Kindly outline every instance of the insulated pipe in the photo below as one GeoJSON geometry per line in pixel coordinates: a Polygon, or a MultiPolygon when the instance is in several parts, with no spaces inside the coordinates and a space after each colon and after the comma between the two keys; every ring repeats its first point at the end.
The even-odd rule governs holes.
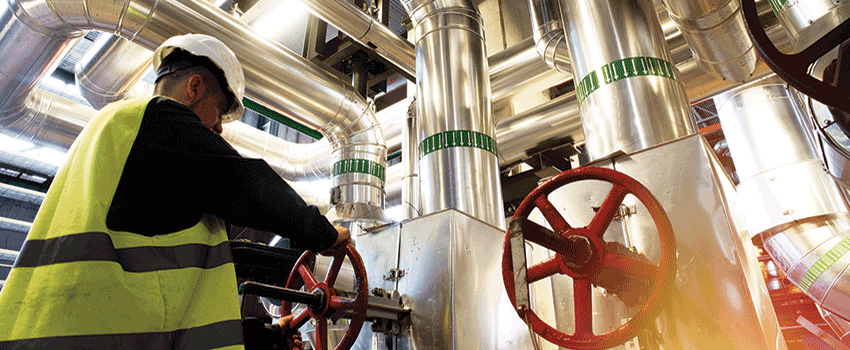
{"type": "Polygon", "coordinates": [[[761,244],[788,279],[823,308],[845,319],[850,316],[850,268],[850,217],[846,201],[837,182],[825,169],[797,101],[778,77],[772,76],[743,86],[715,98],[729,148],[741,181],[737,188],[739,207],[744,208],[743,217],[755,242],[761,244]]]}
{"type": "Polygon", "coordinates": [[[576,82],[577,101],[580,106],[588,156],[592,161],[618,151],[630,153],[695,133],[696,129],[685,94],[685,87],[674,65],[653,5],[649,0],[634,1],[616,0],[601,2],[578,0],[562,0],[561,4],[576,82]]]}
{"type": "MultiPolygon", "coordinates": [[[[346,0],[301,0],[312,14],[335,27],[352,38],[361,45],[369,47],[377,53],[380,58],[384,59],[394,66],[400,69],[404,76],[411,80],[415,77],[415,51],[412,44],[392,31],[386,26],[365,13],[346,0]]],[[[266,2],[278,3],[278,0],[262,0],[260,4],[266,2]]]]}
{"type": "Polygon", "coordinates": [[[815,0],[797,1],[775,0],[770,2],[771,6],[779,21],[791,39],[794,53],[801,51],[808,46],[844,21],[850,19],[850,0],[815,0]]]}
{"type": "Polygon", "coordinates": [[[753,44],[748,35],[739,0],[663,0],[666,6],[670,16],[676,24],[689,44],[697,62],[706,72],[730,81],[741,83],[749,80],[758,62],[758,58],[753,44]]]}
{"type": "Polygon", "coordinates": [[[414,24],[417,70],[416,74],[419,141],[419,172],[423,215],[450,208],[456,209],[493,226],[504,228],[505,223],[495,138],[495,129],[491,106],[490,83],[482,19],[470,0],[409,0],[403,2],[414,24]]]}
{"type": "MultiPolygon", "coordinates": [[[[326,134],[334,148],[332,178],[335,195],[332,202],[339,223],[362,219],[371,222],[383,220],[384,191],[383,193],[386,152],[382,133],[372,110],[350,85],[281,46],[266,39],[246,25],[206,3],[198,1],[146,0],[120,2],[106,1],[65,1],[42,0],[29,2],[25,5],[17,1],[3,2],[3,28],[9,28],[0,39],[6,44],[0,47],[15,47],[15,52],[0,52],[5,57],[18,57],[22,63],[0,65],[2,74],[21,77],[10,82],[4,79],[0,86],[3,96],[1,112],[13,107],[18,110],[23,102],[11,103],[7,101],[23,101],[30,89],[45,72],[70,37],[80,35],[82,30],[99,30],[117,33],[151,49],[155,48],[169,37],[194,31],[209,34],[222,40],[239,58],[249,84],[246,89],[247,96],[326,134]],[[28,45],[23,46],[16,40],[24,40],[28,45]]],[[[7,125],[15,121],[5,118],[2,124],[7,125]]]]}
{"type": "Polygon", "coordinates": [[[153,56],[152,51],[135,43],[115,35],[101,34],[93,43],[86,53],[82,55],[75,66],[75,72],[76,82],[81,94],[91,106],[98,110],[110,103],[127,98],[147,96],[151,95],[153,91],[152,85],[145,83],[137,84],[145,72],[145,68],[150,64],[153,56]]]}
{"type": "Polygon", "coordinates": [[[572,76],[570,72],[563,73],[553,69],[542,60],[536,49],[534,38],[528,38],[501,51],[492,55],[488,58],[491,87],[491,99],[495,105],[521,94],[530,92],[535,93],[569,80],[572,76]]]}
{"type": "Polygon", "coordinates": [[[547,65],[562,73],[571,74],[571,70],[569,54],[569,49],[567,46],[564,27],[561,20],[561,15],[560,6],[558,0],[528,0],[529,8],[531,17],[533,38],[538,53],[547,65]]]}
{"type": "Polygon", "coordinates": [[[0,129],[0,133],[4,134],[14,139],[26,140],[38,145],[67,151],[88,121],[96,113],[93,109],[62,97],[40,90],[35,90],[27,96],[24,106],[15,111],[14,122],[0,129]]]}
{"type": "Polygon", "coordinates": [[[418,133],[416,103],[415,98],[410,105],[405,120],[406,122],[403,129],[402,146],[403,157],[402,158],[402,165],[404,173],[401,179],[402,185],[402,197],[401,202],[404,220],[414,218],[420,216],[420,188],[417,159],[412,156],[418,153],[416,140],[418,133]]]}

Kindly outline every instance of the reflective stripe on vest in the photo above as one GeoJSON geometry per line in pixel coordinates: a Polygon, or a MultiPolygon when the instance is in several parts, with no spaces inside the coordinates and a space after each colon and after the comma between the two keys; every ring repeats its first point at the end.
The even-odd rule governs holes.
{"type": "Polygon", "coordinates": [[[68,159],[55,177],[35,220],[22,250],[0,293],[0,348],[37,346],[43,348],[151,349],[156,348],[242,348],[240,316],[234,268],[224,223],[213,216],[206,216],[193,227],[173,233],[149,237],[127,232],[110,231],[106,226],[106,215],[150,97],[113,103],[99,112],[80,134],[68,154],[68,159]]]}

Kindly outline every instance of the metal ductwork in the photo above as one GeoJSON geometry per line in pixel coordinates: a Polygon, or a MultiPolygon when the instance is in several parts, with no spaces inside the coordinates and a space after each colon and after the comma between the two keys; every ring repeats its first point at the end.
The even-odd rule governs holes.
{"type": "MultiPolygon", "coordinates": [[[[301,0],[311,13],[340,30],[360,44],[373,50],[383,59],[400,69],[406,78],[411,79],[415,78],[415,52],[413,44],[396,34],[385,25],[376,20],[346,0],[301,0]]],[[[276,0],[263,0],[275,4],[276,0]]]]}
{"type": "Polygon", "coordinates": [[[86,53],[81,56],[75,67],[76,82],[81,94],[91,106],[98,110],[110,103],[127,98],[147,96],[151,95],[153,91],[153,86],[144,82],[138,83],[152,59],[153,55],[152,51],[137,44],[115,35],[102,34],[96,39],[86,53]]]}
{"type": "Polygon", "coordinates": [[[561,7],[567,32],[576,84],[577,100],[580,107],[588,155],[592,161],[618,151],[630,153],[695,133],[696,128],[690,114],[690,109],[682,80],[672,61],[655,9],[650,1],[611,1],[603,5],[595,2],[562,0],[561,7]]]}
{"type": "Polygon", "coordinates": [[[793,47],[793,52],[798,52],[807,47],[832,29],[836,27],[844,21],[850,19],[850,0],[815,0],[797,1],[775,0],[770,2],[772,8],[791,40],[793,47]]]}
{"type": "Polygon", "coordinates": [[[403,2],[415,26],[417,99],[419,139],[418,149],[422,210],[423,215],[450,208],[456,209],[493,226],[504,228],[505,222],[500,182],[494,123],[491,106],[489,73],[482,20],[470,0],[408,0],[403,2]]]}
{"type": "MultiPolygon", "coordinates": [[[[383,136],[373,111],[350,85],[279,45],[266,39],[238,20],[202,1],[146,0],[121,2],[103,1],[59,2],[47,0],[27,2],[11,1],[2,4],[3,27],[8,29],[0,40],[5,41],[3,56],[18,58],[4,60],[0,72],[18,79],[4,79],[0,86],[3,98],[0,102],[0,111],[19,110],[32,88],[56,61],[69,38],[81,35],[83,30],[98,30],[116,33],[152,50],[169,37],[191,31],[209,34],[220,39],[236,53],[242,64],[247,82],[246,96],[324,133],[334,148],[332,178],[335,195],[332,199],[336,210],[331,216],[343,223],[361,219],[365,222],[383,221],[384,187],[386,152],[383,136]]],[[[1,123],[5,126],[18,121],[7,117],[1,123]]]]}
{"type": "Polygon", "coordinates": [[[536,50],[534,38],[528,38],[493,55],[488,58],[491,89],[491,99],[495,105],[509,98],[531,92],[535,93],[564,82],[572,77],[571,72],[564,73],[556,71],[542,60],[536,50]]]}
{"type": "Polygon", "coordinates": [[[13,116],[8,118],[12,123],[0,128],[0,132],[15,139],[25,140],[41,146],[53,148],[64,152],[68,150],[89,120],[97,112],[88,107],[54,94],[49,93],[42,90],[35,90],[26,97],[23,107],[15,110],[13,116]]]}
{"type": "Polygon", "coordinates": [[[702,0],[698,1],[682,0],[664,0],[667,10],[689,44],[697,62],[706,72],[730,81],[741,83],[749,80],[758,62],[758,58],[754,46],[746,32],[746,26],[741,8],[740,0],[702,0]]]}
{"type": "Polygon", "coordinates": [[[562,73],[566,73],[571,74],[569,47],[567,46],[565,32],[561,17],[560,5],[557,0],[529,0],[528,3],[531,16],[533,37],[538,54],[543,58],[547,65],[562,73]]]}
{"type": "Polygon", "coordinates": [[[773,76],[743,86],[715,98],[719,115],[741,183],[737,187],[739,206],[745,209],[743,217],[755,242],[761,244],[788,279],[823,308],[845,319],[850,317],[850,255],[845,255],[850,249],[850,213],[840,185],[825,169],[797,100],[778,77],[773,76]]]}

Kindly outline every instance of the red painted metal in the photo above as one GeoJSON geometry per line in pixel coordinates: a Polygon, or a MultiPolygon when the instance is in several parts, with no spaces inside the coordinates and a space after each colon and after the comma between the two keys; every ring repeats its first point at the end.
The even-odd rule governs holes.
{"type": "Polygon", "coordinates": [[[610,348],[622,344],[636,336],[658,316],[672,289],[676,270],[675,252],[676,244],[671,225],[661,205],[648,189],[632,178],[615,170],[593,167],[585,167],[563,172],[551,178],[533,190],[520,205],[513,218],[527,217],[535,208],[539,209],[547,221],[562,239],[577,235],[587,238],[591,243],[591,259],[581,267],[575,268],[564,263],[565,252],[556,251],[553,258],[528,268],[527,281],[531,283],[558,273],[568,275],[574,279],[575,334],[563,333],[539,319],[531,309],[519,310],[516,305],[511,257],[510,232],[506,235],[502,258],[503,278],[507,293],[517,313],[538,335],[557,345],[577,350],[610,348]],[[640,276],[652,280],[651,294],[636,315],[618,328],[603,334],[594,334],[592,327],[592,279],[603,269],[615,269],[624,273],[640,276]],[[657,228],[661,247],[661,259],[657,266],[604,250],[602,237],[617,213],[627,194],[632,194],[642,202],[649,212],[657,228]],[[562,186],[582,180],[599,180],[612,183],[613,187],[588,226],[576,228],[570,226],[548,199],[548,195],[562,186]]]}
{"type": "MultiPolygon", "coordinates": [[[[347,245],[346,250],[335,255],[330,268],[322,283],[318,282],[306,264],[315,257],[315,253],[310,251],[304,252],[294,266],[286,284],[285,288],[294,288],[299,278],[303,281],[306,288],[311,292],[323,291],[325,297],[323,306],[314,311],[308,308],[299,313],[291,323],[291,327],[299,328],[311,318],[316,319],[316,349],[321,350],[328,350],[326,319],[339,310],[353,310],[353,316],[346,333],[334,350],[349,350],[359,334],[366,317],[368,302],[368,288],[367,275],[362,259],[351,245],[347,245]],[[350,261],[355,274],[356,289],[356,297],[352,299],[337,296],[333,287],[346,255],[350,261]]],[[[281,316],[292,315],[292,301],[282,301],[281,316]]]]}

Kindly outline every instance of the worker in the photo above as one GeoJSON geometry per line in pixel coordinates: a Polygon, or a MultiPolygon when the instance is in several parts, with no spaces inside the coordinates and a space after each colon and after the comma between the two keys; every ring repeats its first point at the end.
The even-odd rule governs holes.
{"type": "MultiPolygon", "coordinates": [[[[153,63],[156,73],[154,96],[115,102],[103,108],[88,124],[69,151],[68,158],[55,177],[0,295],[0,349],[15,348],[75,349],[82,348],[112,349],[243,348],[242,328],[235,273],[225,223],[268,231],[291,239],[298,248],[331,254],[351,240],[349,230],[331,224],[315,206],[309,205],[261,159],[244,159],[221,137],[222,123],[241,118],[245,85],[242,69],[235,55],[221,41],[206,35],[191,34],[169,38],[154,53],[153,63]]],[[[298,334],[289,339],[291,348],[303,348],[298,334]]],[[[280,322],[286,332],[288,319],[280,322]]]]}

